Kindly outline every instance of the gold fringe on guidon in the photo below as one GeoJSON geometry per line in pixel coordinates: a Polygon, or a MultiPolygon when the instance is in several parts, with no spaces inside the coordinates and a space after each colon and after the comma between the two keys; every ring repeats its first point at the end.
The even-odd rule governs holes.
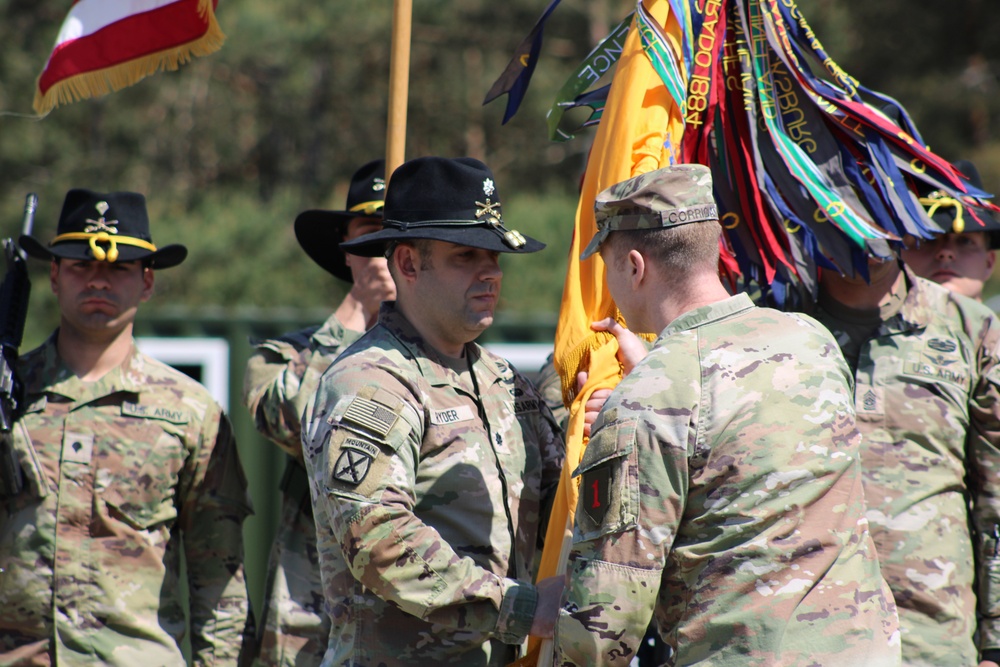
{"type": "MultiPolygon", "coordinates": [[[[589,369],[591,352],[600,348],[614,340],[613,334],[602,331],[593,331],[590,335],[565,352],[562,358],[555,359],[555,363],[561,379],[561,385],[564,404],[568,407],[572,404],[577,393],[576,376],[578,372],[589,369]]],[[[618,323],[627,328],[627,324],[618,309],[612,302],[611,307],[612,312],[606,316],[614,318],[618,323]]],[[[649,346],[658,338],[659,333],[637,333],[635,334],[649,346]]],[[[621,377],[623,370],[619,361],[619,377],[621,377]]]]}
{"type": "Polygon", "coordinates": [[[225,36],[215,18],[212,0],[200,0],[198,10],[200,15],[206,19],[207,27],[205,34],[191,42],[103,69],[80,74],[55,83],[43,96],[37,84],[33,107],[38,116],[44,116],[57,106],[84,99],[101,96],[132,85],[144,78],[161,70],[175,71],[195,56],[205,56],[219,50],[225,41],[225,36]]]}

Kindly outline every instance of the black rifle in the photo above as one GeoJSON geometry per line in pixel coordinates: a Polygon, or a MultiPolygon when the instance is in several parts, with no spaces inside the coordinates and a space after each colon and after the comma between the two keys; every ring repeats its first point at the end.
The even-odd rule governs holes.
{"type": "MultiPolygon", "coordinates": [[[[23,408],[23,386],[15,374],[18,351],[23,337],[30,291],[30,281],[27,269],[26,255],[13,238],[6,238],[2,242],[8,268],[0,289],[0,487],[1,495],[13,496],[19,494],[24,485],[24,475],[13,446],[12,428],[23,408]]],[[[26,196],[22,224],[22,234],[31,235],[38,198],[33,192],[26,196]]]]}

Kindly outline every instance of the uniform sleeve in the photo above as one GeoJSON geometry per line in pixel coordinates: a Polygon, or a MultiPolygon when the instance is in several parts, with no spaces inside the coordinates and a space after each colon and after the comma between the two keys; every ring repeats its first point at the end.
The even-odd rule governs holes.
{"type": "Polygon", "coordinates": [[[540,491],[541,495],[541,508],[537,531],[538,539],[538,547],[542,548],[553,505],[558,492],[558,488],[565,460],[565,435],[554,414],[546,405],[542,404],[539,411],[538,445],[541,453],[542,461],[542,474],[540,491]]]}
{"type": "Polygon", "coordinates": [[[979,606],[979,644],[981,649],[1000,649],[1000,321],[991,316],[984,321],[979,340],[977,365],[979,369],[978,383],[974,386],[969,408],[970,426],[967,442],[969,461],[969,482],[972,495],[972,516],[978,540],[977,557],[977,595],[979,606]]]}
{"type": "Polygon", "coordinates": [[[634,658],[655,610],[662,574],[683,512],[683,491],[687,486],[687,460],[683,440],[680,447],[657,441],[646,420],[629,417],[618,418],[616,410],[604,411],[574,475],[580,482],[572,548],[568,564],[569,580],[566,596],[557,623],[555,641],[556,665],[629,665],[634,658]]]}
{"type": "Polygon", "coordinates": [[[535,385],[541,398],[549,408],[560,429],[565,430],[568,420],[569,412],[563,401],[562,388],[562,382],[554,364],[554,358],[551,353],[538,372],[535,385]]]}
{"type": "Polygon", "coordinates": [[[243,397],[257,430],[292,456],[302,460],[300,415],[317,387],[320,377],[336,356],[336,350],[298,346],[286,341],[274,340],[258,345],[255,352],[249,359],[244,378],[243,397]]]}
{"type": "Polygon", "coordinates": [[[191,620],[193,664],[197,666],[236,665],[248,623],[249,605],[245,578],[242,523],[252,513],[245,478],[228,418],[214,405],[201,426],[201,442],[188,467],[190,485],[182,500],[181,517],[182,537],[187,565],[191,620]]]}
{"type": "Polygon", "coordinates": [[[415,513],[415,474],[424,431],[422,410],[402,385],[380,379],[378,386],[366,386],[353,393],[328,392],[325,379],[316,395],[303,443],[319,518],[324,516],[354,578],[381,599],[392,602],[408,614],[446,627],[487,633],[508,644],[520,644],[528,634],[537,602],[537,591],[532,585],[499,576],[478,566],[471,558],[459,556],[434,528],[424,523],[415,513]]]}

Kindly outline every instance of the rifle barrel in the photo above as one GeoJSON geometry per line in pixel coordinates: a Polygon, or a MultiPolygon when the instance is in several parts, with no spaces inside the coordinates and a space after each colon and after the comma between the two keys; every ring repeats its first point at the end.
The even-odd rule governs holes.
{"type": "Polygon", "coordinates": [[[31,236],[33,225],[35,212],[38,204],[38,196],[34,193],[28,193],[26,196],[22,221],[22,235],[31,236]]]}

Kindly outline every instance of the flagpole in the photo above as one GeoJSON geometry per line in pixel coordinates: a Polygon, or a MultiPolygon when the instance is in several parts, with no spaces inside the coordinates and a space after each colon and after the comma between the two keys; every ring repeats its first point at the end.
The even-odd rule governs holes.
{"type": "Polygon", "coordinates": [[[387,126],[386,145],[387,146],[385,172],[387,181],[394,169],[404,162],[406,132],[408,91],[412,14],[412,0],[394,0],[391,46],[387,126]]]}

